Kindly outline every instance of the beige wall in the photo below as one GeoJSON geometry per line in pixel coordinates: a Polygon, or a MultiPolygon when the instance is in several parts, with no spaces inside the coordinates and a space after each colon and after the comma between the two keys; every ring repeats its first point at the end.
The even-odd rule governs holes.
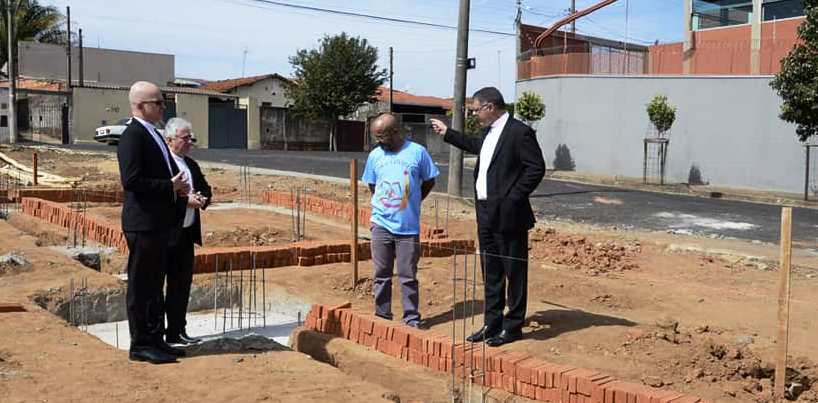
{"type": "Polygon", "coordinates": [[[130,117],[130,108],[128,100],[128,91],[90,88],[73,88],[73,94],[70,138],[72,143],[81,142],[93,142],[96,128],[103,125],[112,124],[123,118],[130,117]]]}
{"type": "Polygon", "coordinates": [[[257,150],[261,148],[260,127],[261,124],[260,119],[259,101],[255,98],[249,97],[251,98],[240,98],[239,104],[245,106],[247,113],[247,149],[252,150],[257,150]]]}
{"type": "Polygon", "coordinates": [[[242,98],[254,98],[258,101],[258,105],[262,105],[262,103],[267,102],[274,107],[285,107],[287,103],[287,99],[284,95],[284,84],[280,79],[269,78],[255,83],[250,86],[240,87],[230,92],[242,98]]]}
{"type": "MultiPolygon", "coordinates": [[[[173,55],[94,48],[84,47],[84,81],[130,86],[135,80],[147,80],[163,87],[175,79],[175,59],[173,55]]],[[[18,74],[29,77],[65,80],[67,75],[65,46],[23,41],[19,45],[19,69],[18,74]]],[[[75,47],[72,51],[72,80],[79,80],[79,49],[75,47]]]]}
{"type": "Polygon", "coordinates": [[[196,146],[199,148],[208,148],[209,121],[208,96],[185,94],[176,94],[176,108],[177,116],[185,119],[191,122],[197,141],[196,146]]]}

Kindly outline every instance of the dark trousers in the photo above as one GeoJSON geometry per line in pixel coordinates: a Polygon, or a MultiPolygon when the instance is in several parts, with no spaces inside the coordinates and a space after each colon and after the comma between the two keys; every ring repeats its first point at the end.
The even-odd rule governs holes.
{"type": "Polygon", "coordinates": [[[414,235],[404,236],[392,234],[386,229],[376,224],[372,224],[371,229],[372,238],[371,243],[372,260],[374,272],[373,291],[375,298],[375,315],[391,320],[393,316],[391,308],[392,298],[392,281],[394,265],[397,265],[397,272],[401,290],[401,300],[403,311],[403,322],[410,325],[417,324],[421,319],[419,311],[419,290],[417,278],[417,266],[421,251],[418,236],[414,235]]]}
{"type": "Polygon", "coordinates": [[[162,338],[164,331],[164,301],[162,289],[173,235],[173,231],[141,231],[137,232],[124,232],[129,250],[127,266],[128,278],[126,297],[126,308],[128,317],[131,340],[131,349],[150,347],[154,345],[156,341],[162,338]]]}
{"type": "Polygon", "coordinates": [[[505,330],[514,332],[521,331],[525,319],[527,300],[528,248],[528,231],[524,230],[514,233],[504,233],[494,232],[488,222],[488,203],[478,200],[477,207],[478,235],[480,244],[481,262],[484,277],[485,311],[484,322],[490,334],[505,330]],[[508,306],[508,313],[503,316],[503,309],[508,306]]]}
{"type": "Polygon", "coordinates": [[[192,231],[190,227],[182,229],[170,253],[167,274],[166,305],[167,327],[167,335],[177,335],[185,331],[186,323],[186,316],[192,283],[194,256],[194,246],[192,238],[192,231]]]}

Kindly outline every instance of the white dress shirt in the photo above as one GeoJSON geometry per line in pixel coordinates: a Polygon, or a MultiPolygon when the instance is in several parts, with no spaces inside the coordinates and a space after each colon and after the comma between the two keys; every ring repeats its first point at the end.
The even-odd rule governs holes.
{"type": "Polygon", "coordinates": [[[163,136],[160,135],[157,130],[153,124],[138,117],[132,117],[142,124],[148,131],[153,139],[157,144],[161,151],[163,155],[170,173],[173,177],[173,172],[171,167],[170,158],[166,146],[165,147],[163,136]]]}
{"type": "Polygon", "coordinates": [[[477,200],[485,200],[488,198],[487,193],[487,173],[493,157],[495,149],[501,135],[510,115],[506,112],[491,124],[489,132],[483,142],[479,155],[480,163],[476,184],[477,200]]]}
{"type": "MultiPolygon", "coordinates": [[[[180,171],[184,173],[184,178],[185,182],[189,185],[190,191],[188,195],[189,199],[194,193],[192,177],[190,170],[183,157],[179,156],[172,152],[171,154],[176,164],[180,171]]],[[[187,207],[183,223],[183,227],[186,228],[190,227],[193,223],[195,218],[195,211],[193,208],[187,207]]]]}

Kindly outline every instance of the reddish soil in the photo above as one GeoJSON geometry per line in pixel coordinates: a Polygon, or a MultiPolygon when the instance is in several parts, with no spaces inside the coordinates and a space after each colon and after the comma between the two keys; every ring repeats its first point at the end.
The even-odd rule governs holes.
{"type": "MultiPolygon", "coordinates": [[[[605,230],[563,222],[543,224],[531,233],[528,321],[524,339],[503,348],[522,351],[550,361],[598,370],[629,380],[697,395],[719,402],[769,401],[777,322],[777,246],[656,233],[605,230]]],[[[196,357],[167,368],[128,363],[127,357],[36,306],[30,299],[40,291],[67,287],[70,278],[83,274],[94,288],[120,286],[117,279],[79,267],[78,263],[40,246],[62,241],[43,224],[15,216],[8,222],[0,221],[0,255],[14,249],[32,262],[23,269],[4,267],[0,272],[0,295],[4,302],[25,302],[29,313],[0,315],[0,395],[9,401],[54,400],[176,401],[191,400],[378,401],[390,388],[386,382],[355,374],[368,370],[366,365],[344,367],[344,374],[292,352],[196,357]]],[[[818,310],[818,258],[803,249],[795,249],[790,318],[790,381],[801,384],[800,401],[818,401],[818,354],[814,347],[818,326],[813,314],[818,310]]],[[[350,264],[268,269],[266,281],[306,300],[330,304],[351,301],[357,311],[372,313],[370,262],[360,263],[360,287],[352,289],[350,264]]],[[[212,211],[203,218],[212,243],[288,242],[289,217],[253,210],[239,212],[212,211]]],[[[422,258],[419,269],[421,310],[432,330],[451,335],[453,258],[422,258]]],[[[339,200],[349,197],[345,186],[291,178],[253,176],[257,195],[264,189],[285,190],[290,186],[305,185],[315,194],[339,200]]],[[[450,201],[449,227],[451,235],[474,237],[473,211],[467,203],[450,201]]],[[[205,170],[221,201],[240,199],[235,171],[205,170]]],[[[456,311],[482,312],[480,284],[475,295],[457,288],[456,311]]],[[[311,233],[322,239],[348,239],[343,222],[335,226],[319,226],[311,233]]],[[[403,385],[401,399],[427,399],[429,384],[403,385]]],[[[445,198],[434,196],[424,204],[425,219],[434,221],[433,201],[437,197],[441,222],[444,215],[445,198]]],[[[55,164],[53,173],[64,174],[85,161],[82,157],[55,164]]],[[[105,180],[88,182],[87,186],[117,182],[111,171],[99,169],[107,175],[105,180]]],[[[394,284],[394,314],[400,318],[398,286],[394,284]]],[[[116,217],[114,207],[101,214],[116,217]]],[[[462,277],[463,257],[456,262],[462,277]]],[[[457,337],[463,337],[459,321],[457,337]]],[[[469,278],[473,274],[469,257],[469,278]]]]}

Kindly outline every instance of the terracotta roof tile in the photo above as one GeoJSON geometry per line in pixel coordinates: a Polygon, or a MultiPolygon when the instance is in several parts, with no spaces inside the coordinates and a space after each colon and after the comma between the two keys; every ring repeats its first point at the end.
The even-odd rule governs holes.
{"type": "MultiPolygon", "coordinates": [[[[437,107],[445,109],[451,109],[453,103],[451,99],[442,98],[430,96],[421,96],[398,90],[393,90],[393,103],[397,104],[423,106],[437,107]]],[[[377,97],[380,102],[389,102],[389,87],[381,86],[378,91],[377,97]]]]}
{"type": "MultiPolygon", "coordinates": [[[[55,81],[30,79],[22,78],[17,80],[17,88],[20,89],[58,92],[63,90],[61,82],[55,81]]],[[[0,88],[9,88],[9,80],[0,82],[0,88]]]]}
{"type": "Polygon", "coordinates": [[[251,85],[257,82],[270,78],[277,78],[281,80],[289,82],[290,80],[278,74],[267,74],[263,75],[216,81],[211,81],[199,88],[203,90],[219,92],[226,92],[239,87],[251,85]]]}

